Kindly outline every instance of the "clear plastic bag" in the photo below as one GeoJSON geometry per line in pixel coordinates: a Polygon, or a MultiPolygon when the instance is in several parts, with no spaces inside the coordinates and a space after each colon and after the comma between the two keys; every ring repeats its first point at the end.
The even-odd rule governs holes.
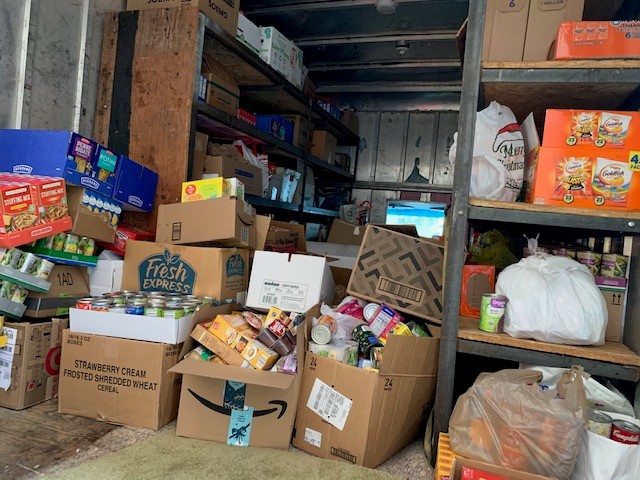
{"type": "Polygon", "coordinates": [[[587,414],[581,367],[575,367],[560,381],[565,398],[555,398],[555,392],[543,391],[537,383],[542,377],[541,373],[533,370],[505,370],[491,374],[481,374],[472,387],[458,399],[450,420],[449,431],[452,449],[462,456],[562,480],[570,480],[578,456],[581,438],[586,429],[585,418],[587,414]]]}

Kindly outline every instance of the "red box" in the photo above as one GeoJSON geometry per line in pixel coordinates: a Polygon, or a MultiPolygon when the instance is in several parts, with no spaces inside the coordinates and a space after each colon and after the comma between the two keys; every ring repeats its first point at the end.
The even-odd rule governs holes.
{"type": "Polygon", "coordinates": [[[558,31],[555,60],[619,58],[640,58],[640,21],[586,21],[582,22],[563,22],[558,31]]]}
{"type": "Polygon", "coordinates": [[[489,473],[469,467],[463,466],[461,472],[461,480],[510,480],[506,477],[489,473]]]}
{"type": "Polygon", "coordinates": [[[155,241],[155,234],[143,230],[136,227],[123,224],[117,226],[114,243],[110,244],[102,242],[97,243],[104,248],[115,252],[121,255],[125,255],[125,249],[127,240],[151,241],[155,241]]]}

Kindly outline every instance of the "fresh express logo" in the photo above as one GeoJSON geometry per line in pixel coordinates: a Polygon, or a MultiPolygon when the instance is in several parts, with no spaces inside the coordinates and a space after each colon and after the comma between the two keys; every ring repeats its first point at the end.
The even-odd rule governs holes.
{"type": "Polygon", "coordinates": [[[142,290],[147,290],[171,292],[186,294],[193,294],[195,284],[197,276],[195,269],[177,254],[174,255],[166,248],[163,253],[152,255],[146,258],[140,263],[138,268],[140,285],[142,290]]]}
{"type": "Polygon", "coordinates": [[[245,270],[245,262],[239,254],[235,254],[228,259],[226,263],[227,277],[240,276],[244,276],[245,270]]]}
{"type": "Polygon", "coordinates": [[[142,208],[143,204],[142,199],[139,198],[139,197],[132,195],[130,195],[127,200],[129,204],[137,207],[142,208]]]}
{"type": "Polygon", "coordinates": [[[88,177],[82,177],[80,180],[81,185],[94,189],[97,189],[99,186],[99,182],[96,180],[92,178],[88,177]]]}
{"type": "Polygon", "coordinates": [[[13,173],[25,174],[31,174],[33,167],[29,165],[22,164],[20,165],[16,165],[12,168],[13,173]]]}

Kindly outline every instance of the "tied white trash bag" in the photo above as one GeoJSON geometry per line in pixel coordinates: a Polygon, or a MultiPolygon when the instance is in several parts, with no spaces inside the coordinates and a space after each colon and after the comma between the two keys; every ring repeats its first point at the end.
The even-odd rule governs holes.
{"type": "MultiPolygon", "coordinates": [[[[572,480],[637,480],[640,476],[640,445],[626,445],[591,432],[586,432],[583,436],[572,480]]],[[[605,412],[610,417],[627,421],[640,426],[640,422],[634,418],[620,414],[605,412]]]]}
{"type": "MultiPolygon", "coordinates": [[[[513,202],[519,195],[523,185],[525,152],[523,136],[512,111],[507,107],[493,101],[487,108],[477,113],[472,166],[472,172],[470,192],[471,196],[491,200],[513,202]]],[[[449,153],[449,161],[454,167],[457,148],[458,134],[454,133],[454,142],[449,153]]]]}
{"type": "Polygon", "coordinates": [[[530,338],[551,343],[578,345],[603,345],[608,318],[606,303],[587,267],[569,258],[550,256],[540,254],[524,258],[517,263],[509,266],[499,274],[496,286],[496,293],[506,296],[508,300],[505,311],[504,332],[516,338],[530,338]]]}

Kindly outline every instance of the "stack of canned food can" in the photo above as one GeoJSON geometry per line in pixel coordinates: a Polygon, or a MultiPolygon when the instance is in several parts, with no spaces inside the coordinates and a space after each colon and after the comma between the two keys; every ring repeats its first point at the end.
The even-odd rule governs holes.
{"type": "Polygon", "coordinates": [[[79,299],[75,305],[78,309],[149,316],[150,317],[161,317],[178,319],[195,312],[198,306],[205,304],[211,304],[216,306],[231,302],[232,300],[220,301],[208,296],[182,295],[184,294],[153,291],[138,291],[124,290],[126,291],[105,294],[100,297],[94,297],[79,299]]]}
{"type": "Polygon", "coordinates": [[[44,280],[48,279],[54,266],[54,263],[41,258],[34,254],[25,252],[17,248],[11,248],[9,249],[0,249],[0,265],[6,266],[27,274],[44,280]]]}
{"type": "Polygon", "coordinates": [[[94,256],[95,252],[95,240],[87,237],[81,237],[76,235],[65,233],[60,233],[55,235],[41,239],[35,242],[34,246],[62,252],[87,256],[94,256]]]}

